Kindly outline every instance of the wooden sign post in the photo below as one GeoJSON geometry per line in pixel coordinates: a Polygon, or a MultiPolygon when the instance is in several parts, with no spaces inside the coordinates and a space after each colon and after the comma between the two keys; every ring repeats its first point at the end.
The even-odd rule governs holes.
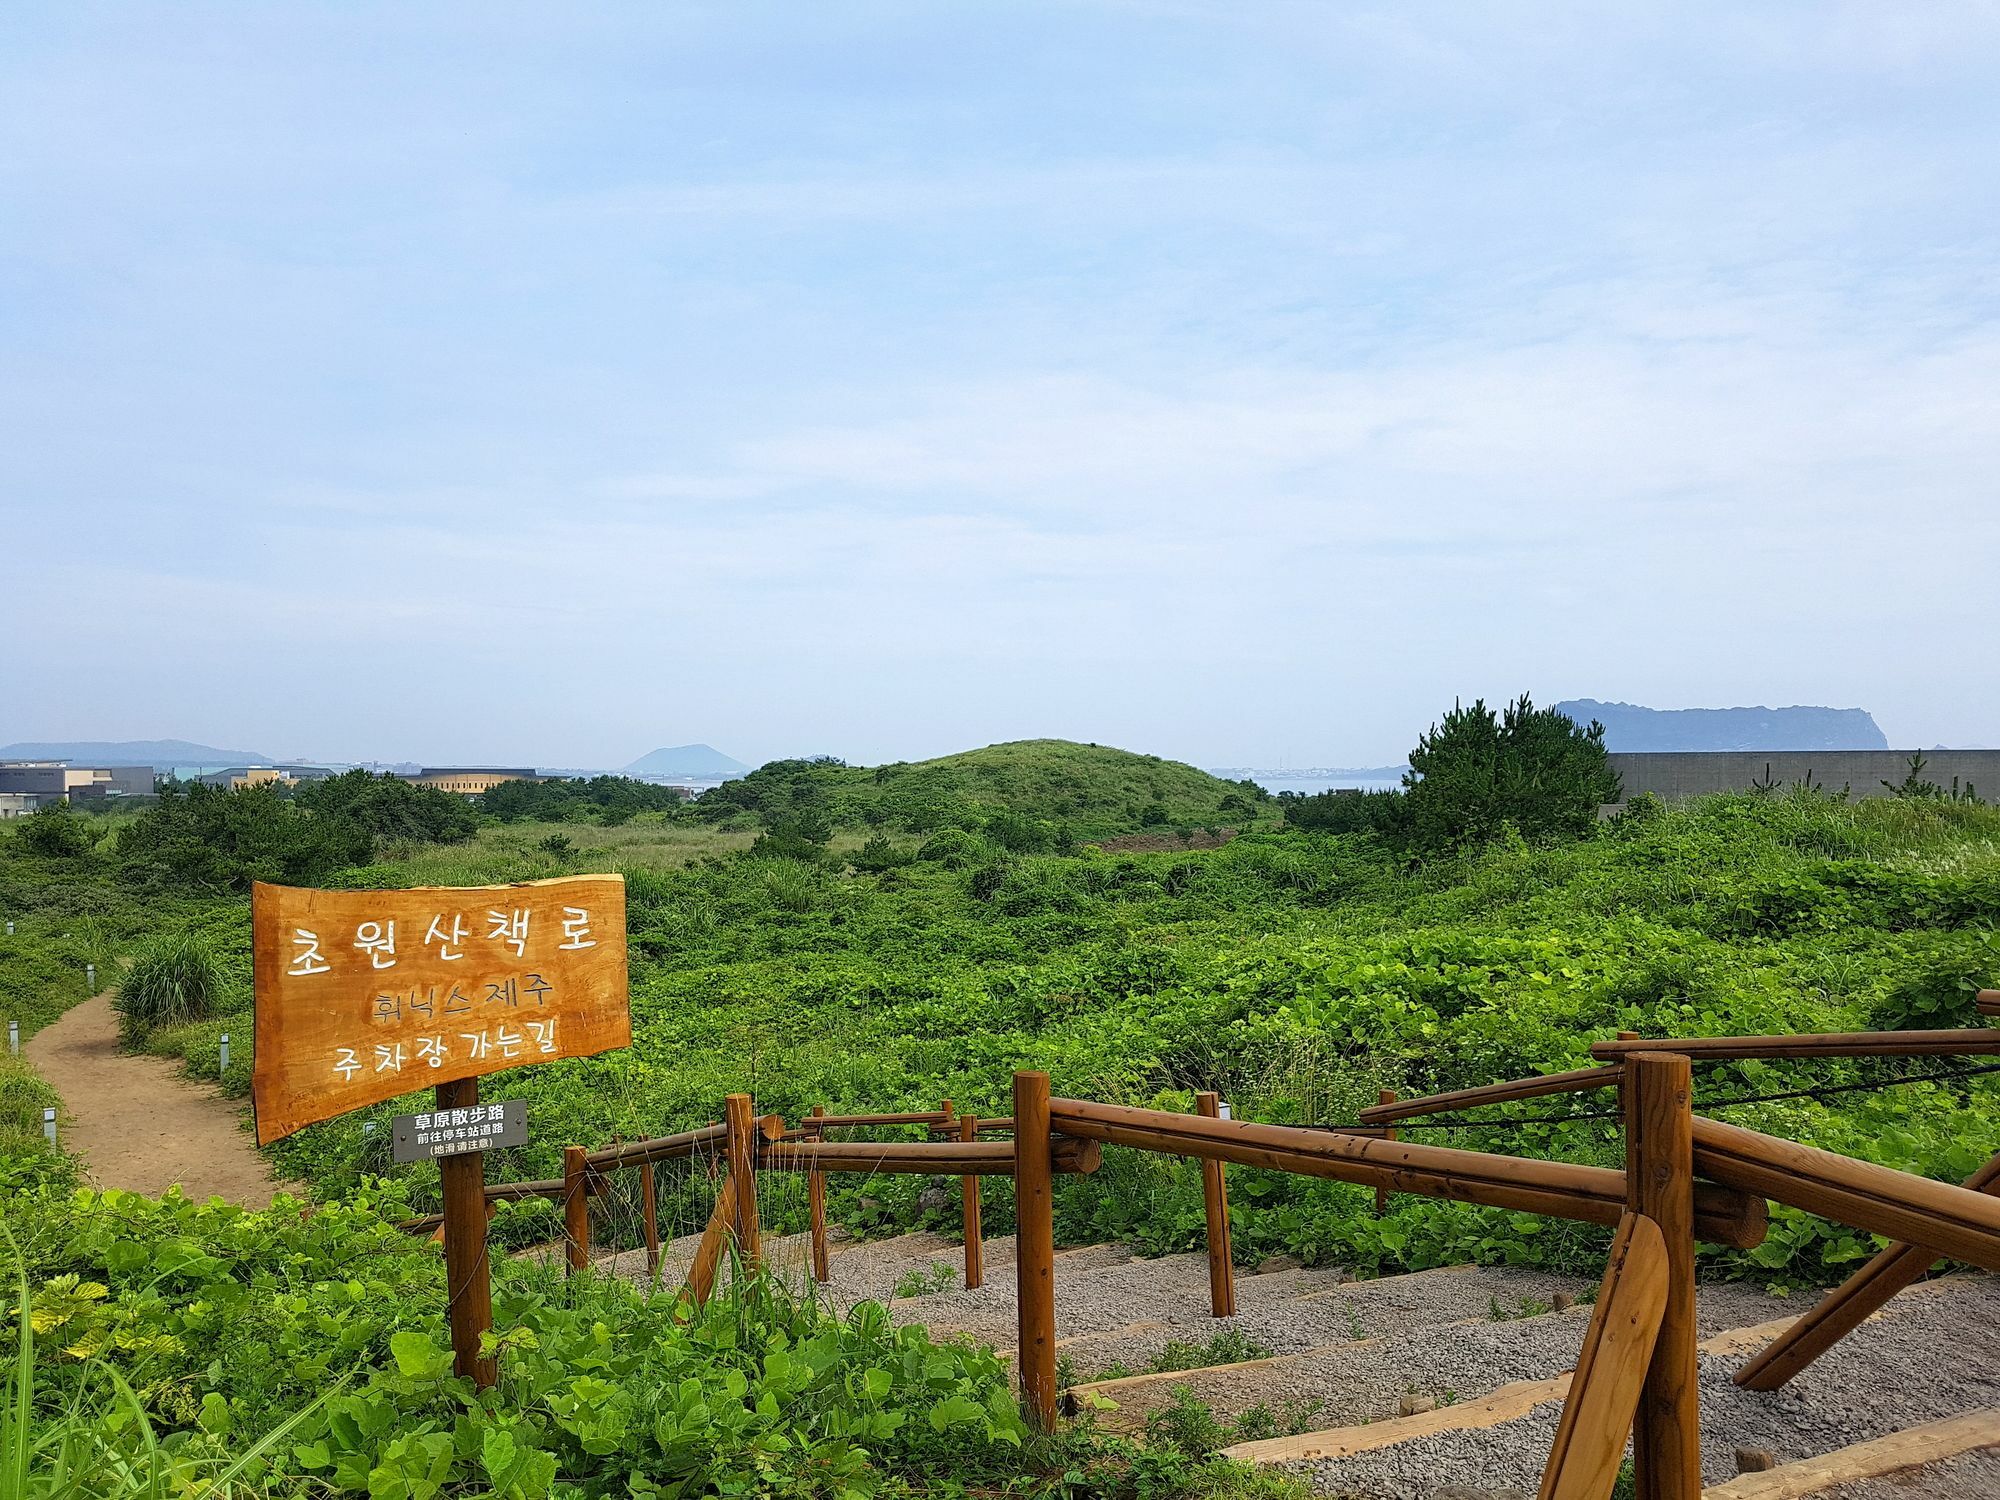
{"type": "MultiPolygon", "coordinates": [[[[256,1004],[253,1103],[260,1146],[341,1113],[434,1085],[437,1112],[479,1113],[479,1078],[494,1072],[629,1046],[624,885],[617,875],[588,875],[494,887],[329,892],[258,883],[253,889],[253,944],[256,1004]]],[[[484,1388],[494,1380],[493,1360],[479,1358],[480,1338],[491,1326],[483,1150],[439,1156],[449,1312],[457,1372],[484,1388]]]]}

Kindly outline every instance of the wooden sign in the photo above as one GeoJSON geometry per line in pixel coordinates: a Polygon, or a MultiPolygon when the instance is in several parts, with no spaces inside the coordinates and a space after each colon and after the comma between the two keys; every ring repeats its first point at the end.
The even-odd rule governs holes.
{"type": "Polygon", "coordinates": [[[587,875],[490,887],[331,892],[258,883],[253,890],[255,1005],[254,1107],[259,1145],[275,1141],[313,1122],[422,1088],[566,1057],[590,1055],[630,1045],[624,883],[618,875],[587,875]]]}

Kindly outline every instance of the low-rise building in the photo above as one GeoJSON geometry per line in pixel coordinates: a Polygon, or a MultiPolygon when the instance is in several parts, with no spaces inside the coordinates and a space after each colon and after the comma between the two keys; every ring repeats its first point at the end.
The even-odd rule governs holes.
{"type": "Polygon", "coordinates": [[[68,801],[79,804],[101,804],[121,797],[150,795],[154,789],[154,773],[151,766],[88,767],[57,760],[0,762],[0,793],[34,798],[36,807],[54,801],[68,801]]]}
{"type": "Polygon", "coordinates": [[[543,779],[531,768],[454,767],[425,767],[419,773],[404,778],[414,784],[462,795],[477,795],[508,781],[543,779]]]}

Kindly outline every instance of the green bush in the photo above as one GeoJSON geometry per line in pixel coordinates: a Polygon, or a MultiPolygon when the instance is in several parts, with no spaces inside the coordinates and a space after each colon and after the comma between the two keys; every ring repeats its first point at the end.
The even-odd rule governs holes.
{"type": "Polygon", "coordinates": [[[204,940],[188,932],[162,939],[140,954],[118,984],[113,1002],[120,1015],[121,1030],[129,1041],[142,1041],[155,1030],[205,1020],[224,1007],[227,984],[224,967],[204,940]]]}
{"type": "Polygon", "coordinates": [[[1497,718],[1482,700],[1453,710],[1426,732],[1410,755],[1406,815],[1409,834],[1423,848],[1442,849],[1492,840],[1509,824],[1528,840],[1585,834],[1593,825],[1601,805],[1617,801],[1621,785],[1604,749],[1602,725],[1580,726],[1556,709],[1536,709],[1525,693],[1497,718]]]}

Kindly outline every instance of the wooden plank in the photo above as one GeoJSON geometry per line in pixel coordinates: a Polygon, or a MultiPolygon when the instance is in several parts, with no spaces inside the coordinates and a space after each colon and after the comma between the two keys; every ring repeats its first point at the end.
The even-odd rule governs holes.
{"type": "Polygon", "coordinates": [[[1016,1071],[1013,1083],[1014,1117],[1018,1125],[1015,1150],[1018,1355],[1016,1365],[1023,1405],[1030,1423],[1043,1432],[1053,1432],[1057,1413],[1056,1316],[1054,1295],[1053,1174],[1050,1150],[1050,1099],[1048,1074],[1036,1071],[1016,1071]]]}
{"type": "Polygon", "coordinates": [[[627,992],[625,892],[621,875],[590,875],[479,888],[334,891],[256,883],[252,901],[255,1008],[253,1099],[259,1145],[269,1144],[309,1124],[430,1085],[629,1046],[631,1037],[627,992]]]}
{"type": "Polygon", "coordinates": [[[1984,1408],[1846,1447],[1828,1454],[1750,1474],[1702,1491],[1702,1500],[1798,1500],[1836,1485],[1875,1478],[2000,1444],[2000,1408],[1984,1408]]]}
{"type": "MultiPolygon", "coordinates": [[[[1206,1241],[1212,1316],[1219,1319],[1234,1316],[1236,1311],[1230,1224],[1223,1162],[1205,1158],[1201,1163],[1206,1225],[1206,1241]]],[[[1220,1095],[1213,1090],[1197,1093],[1197,1111],[1203,1118],[1220,1118],[1220,1095]]]]}
{"type": "Polygon", "coordinates": [[[1411,1416],[1305,1434],[1240,1443],[1220,1450],[1222,1456],[1250,1463],[1281,1463],[1312,1459],[1339,1459],[1386,1448],[1445,1431],[1482,1429],[1523,1416],[1546,1402],[1561,1398],[1571,1386],[1571,1375],[1505,1385],[1479,1398],[1411,1416]]]}
{"type": "Polygon", "coordinates": [[[2000,1016],[2000,990],[1982,989],[1976,993],[1975,1000],[1979,1013],[1986,1016],[2000,1016]]]}
{"type": "MultiPolygon", "coordinates": [[[[1286,1462],[1308,1458],[1337,1458],[1390,1446],[1412,1438],[1461,1427],[1480,1428],[1516,1418],[1549,1401],[1564,1399],[1572,1383],[1571,1373],[1504,1386],[1484,1397],[1409,1418],[1347,1426],[1236,1445],[1223,1451],[1228,1456],[1254,1462],[1286,1462]]],[[[1699,1344],[1699,1353],[1724,1356],[1760,1346],[1792,1323],[1792,1318],[1722,1331],[1699,1344]]],[[[1135,1324],[1112,1335],[1157,1331],[1166,1325],[1135,1324]]],[[[1440,1268],[1411,1275],[1432,1275],[1473,1270],[1470,1266],[1440,1268]]],[[[1062,1343],[1083,1343],[1106,1335],[1085,1335],[1062,1343]]],[[[1282,1356],[1270,1363],[1280,1363],[1299,1356],[1282,1356]]],[[[1183,1379],[1191,1372],[1175,1372],[1183,1379]]]]}
{"type": "Polygon", "coordinates": [[[1589,1325],[1541,1482],[1540,1500],[1608,1500],[1616,1484],[1668,1300],[1670,1256],[1658,1225],[1644,1216],[1628,1213],[1616,1232],[1589,1325]]]}
{"type": "MultiPolygon", "coordinates": [[[[1060,1098],[1051,1099],[1051,1122],[1063,1134],[1162,1152],[1214,1159],[1412,1193],[1615,1226],[1626,1209],[1626,1174],[1617,1170],[1234,1120],[1213,1120],[1171,1112],[1060,1098]]],[[[1761,1243],[1767,1228],[1762,1198],[1708,1183],[1695,1188],[1696,1236],[1702,1241],[1750,1249],[1761,1243]]]]}
{"type": "Polygon", "coordinates": [[[1364,1124],[1385,1124],[1407,1118],[1462,1110],[1614,1085],[1619,1081],[1620,1069],[1614,1065],[1543,1075],[1398,1101],[1392,1091],[1383,1091],[1378,1105],[1362,1109],[1356,1117],[1364,1124]]]}
{"type": "Polygon", "coordinates": [[[1884,1237],[1924,1247],[1990,1271],[2000,1271],[2000,1200],[1980,1192],[1933,1181],[1706,1118],[1696,1118],[1693,1133],[1695,1169],[1708,1178],[1884,1237]]]}
{"type": "Polygon", "coordinates": [[[1702,1487],[1694,1268],[1692,1071],[1690,1059],[1680,1054],[1644,1053],[1627,1060],[1623,1090],[1630,1208],[1658,1226],[1665,1250],[1666,1297],[1632,1432],[1637,1500],[1697,1500],[1702,1487]]]}
{"type": "Polygon", "coordinates": [[[1978,1055],[2000,1052],[2000,1029],[1977,1027],[1960,1029],[1662,1039],[1623,1039],[1591,1043],[1590,1052],[1595,1059],[1614,1061],[1649,1052],[1668,1052],[1703,1060],[1802,1057],[1942,1055],[1978,1055]]]}

